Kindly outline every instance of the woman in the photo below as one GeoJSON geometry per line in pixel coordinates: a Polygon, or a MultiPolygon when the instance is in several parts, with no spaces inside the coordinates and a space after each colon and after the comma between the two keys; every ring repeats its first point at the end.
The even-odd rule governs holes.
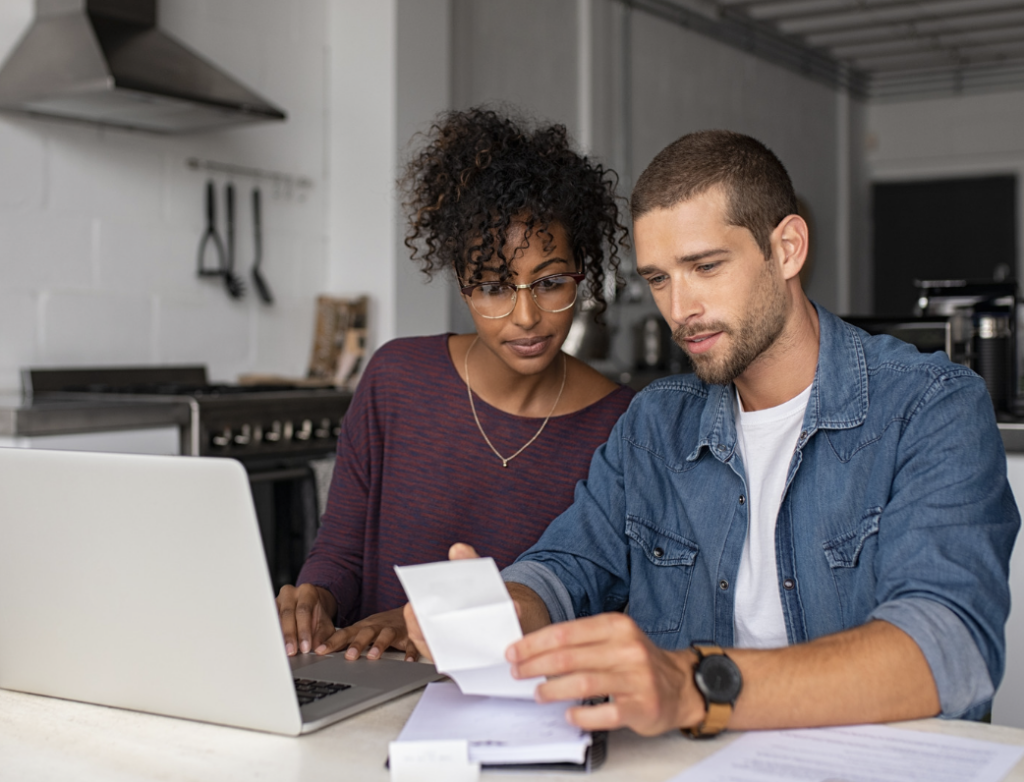
{"type": "MultiPolygon", "coordinates": [[[[631,400],[633,394],[560,350],[572,323],[579,285],[603,311],[604,263],[615,275],[627,233],[618,218],[614,174],[574,153],[563,125],[531,128],[486,109],[446,113],[428,135],[426,146],[409,162],[402,183],[410,216],[406,243],[428,277],[441,270],[455,276],[477,332],[394,340],[375,352],[343,421],[329,499],[319,535],[295,587],[283,587],[277,602],[288,653],[346,651],[346,657],[377,657],[390,646],[406,650],[407,637],[401,611],[405,598],[392,566],[444,560],[450,544],[461,540],[491,554],[502,568],[536,541],[549,522],[572,502],[575,483],[586,475],[592,455],[631,400]]],[[[415,647],[408,644],[407,659],[416,659],[415,647]]]]}

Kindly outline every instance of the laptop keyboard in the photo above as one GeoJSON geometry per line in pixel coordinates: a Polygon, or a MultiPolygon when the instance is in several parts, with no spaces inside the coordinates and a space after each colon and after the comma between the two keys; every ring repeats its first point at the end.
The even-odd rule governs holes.
{"type": "Polygon", "coordinates": [[[344,690],[349,689],[352,685],[326,682],[299,678],[295,678],[294,683],[300,706],[303,706],[328,696],[344,690]]]}

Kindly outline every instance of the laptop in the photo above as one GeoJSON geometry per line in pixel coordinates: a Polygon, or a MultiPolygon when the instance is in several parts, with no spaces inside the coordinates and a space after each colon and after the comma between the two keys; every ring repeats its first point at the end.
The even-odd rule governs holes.
{"type": "Polygon", "coordinates": [[[307,733],[442,678],[432,665],[387,659],[347,661],[343,655],[287,657],[247,475],[241,464],[231,459],[154,456],[0,448],[0,688],[287,735],[307,733]]]}

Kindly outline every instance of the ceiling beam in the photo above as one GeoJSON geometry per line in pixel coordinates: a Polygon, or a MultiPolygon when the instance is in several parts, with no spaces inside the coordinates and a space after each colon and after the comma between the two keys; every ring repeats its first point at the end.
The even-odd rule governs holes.
{"type": "Polygon", "coordinates": [[[994,65],[1024,56],[1024,41],[1014,47],[1000,46],[978,46],[952,50],[921,51],[915,52],[873,55],[857,58],[854,63],[860,68],[873,74],[879,71],[900,70],[916,67],[938,66],[963,67],[985,64],[994,65]]]}
{"type": "Polygon", "coordinates": [[[963,18],[994,11],[1020,9],[1020,3],[1016,0],[921,0],[921,2],[905,2],[893,3],[883,7],[863,7],[858,9],[835,12],[800,15],[768,15],[750,13],[751,17],[763,21],[773,21],[780,31],[793,34],[801,34],[834,29],[846,29],[872,24],[896,23],[926,19],[938,21],[952,16],[963,18]]]}
{"type": "Polygon", "coordinates": [[[940,20],[912,21],[889,24],[879,24],[825,33],[808,34],[802,38],[809,46],[827,48],[844,45],[896,39],[916,35],[938,35],[968,31],[986,31],[1024,24],[1024,8],[1017,10],[982,14],[968,18],[954,17],[946,17],[940,20]]]}
{"type": "Polygon", "coordinates": [[[800,40],[780,33],[774,26],[752,20],[744,14],[723,9],[718,19],[697,13],[671,0],[618,0],[626,6],[677,24],[749,54],[774,63],[806,77],[839,89],[849,90],[854,95],[862,96],[866,94],[866,77],[856,69],[839,62],[823,51],[810,48],[800,40]]]}
{"type": "Polygon", "coordinates": [[[929,35],[914,35],[890,40],[831,47],[830,52],[840,60],[859,60],[870,56],[912,51],[966,51],[974,47],[1005,46],[1024,43],[1024,23],[1018,25],[990,30],[983,32],[974,31],[955,34],[929,35]]]}

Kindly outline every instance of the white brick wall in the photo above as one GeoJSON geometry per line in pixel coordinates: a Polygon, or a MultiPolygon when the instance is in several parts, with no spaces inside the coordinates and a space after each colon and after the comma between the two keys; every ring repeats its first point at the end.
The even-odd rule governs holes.
{"type": "MultiPolygon", "coordinates": [[[[161,27],[286,110],[289,121],[196,135],[168,137],[0,113],[0,390],[17,388],[19,366],[182,362],[206,363],[213,378],[229,380],[244,370],[302,375],[308,358],[315,296],[327,289],[326,160],[328,30],[326,0],[160,0],[161,27]],[[237,266],[249,286],[245,301],[230,301],[219,282],[195,277],[196,251],[204,220],[203,194],[207,176],[184,166],[191,156],[304,175],[315,183],[302,197],[263,182],[264,270],[278,301],[268,308],[255,297],[249,275],[253,250],[250,213],[251,180],[236,178],[237,266]]],[[[0,57],[5,57],[33,17],[34,0],[4,0],[0,5],[0,57]]],[[[217,205],[223,230],[223,200],[217,205]]],[[[218,193],[227,178],[217,175],[218,193]]]]}

